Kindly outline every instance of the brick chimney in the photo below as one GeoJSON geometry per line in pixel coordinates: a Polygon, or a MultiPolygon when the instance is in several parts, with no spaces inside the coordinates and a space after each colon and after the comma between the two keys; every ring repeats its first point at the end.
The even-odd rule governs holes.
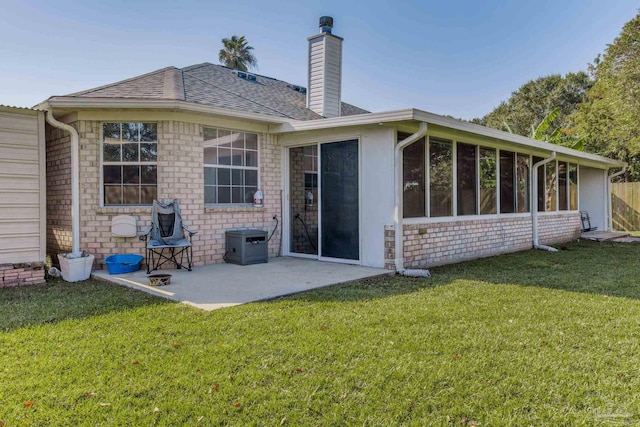
{"type": "Polygon", "coordinates": [[[328,16],[322,16],[319,21],[320,33],[308,38],[309,43],[307,108],[327,118],[341,116],[341,80],[342,58],[342,45],[343,39],[332,34],[333,18],[328,16]]]}

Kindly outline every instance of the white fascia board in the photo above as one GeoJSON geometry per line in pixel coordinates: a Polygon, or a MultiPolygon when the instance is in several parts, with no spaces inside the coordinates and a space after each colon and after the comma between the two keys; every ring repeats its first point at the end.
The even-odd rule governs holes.
{"type": "Polygon", "coordinates": [[[419,110],[415,110],[414,120],[421,121],[425,121],[429,123],[470,133],[509,142],[528,147],[549,152],[554,152],[578,159],[583,159],[593,161],[600,163],[605,163],[610,167],[624,167],[627,163],[594,154],[575,150],[570,148],[541,141],[519,135],[506,132],[476,124],[455,119],[419,110]]]}
{"type": "Polygon", "coordinates": [[[271,124],[280,124],[289,122],[291,119],[257,113],[253,113],[198,104],[178,100],[150,99],[104,98],[53,97],[36,106],[37,109],[46,110],[53,108],[68,109],[83,109],[87,108],[100,109],[164,109],[216,115],[271,124]]]}
{"type": "Polygon", "coordinates": [[[303,120],[289,121],[274,128],[272,132],[277,134],[304,131],[327,129],[339,127],[358,126],[376,124],[382,124],[410,120],[414,120],[414,109],[401,110],[377,113],[369,113],[356,115],[310,120],[303,120]]]}

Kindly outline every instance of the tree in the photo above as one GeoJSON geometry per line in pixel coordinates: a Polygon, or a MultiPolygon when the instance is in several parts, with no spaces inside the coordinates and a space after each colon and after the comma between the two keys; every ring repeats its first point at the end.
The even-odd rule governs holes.
{"type": "Polygon", "coordinates": [[[252,54],[253,47],[248,45],[248,43],[244,36],[239,37],[234,35],[230,38],[223,38],[222,43],[224,47],[219,51],[219,59],[220,63],[228,67],[243,71],[247,71],[248,67],[257,68],[257,58],[252,54]]]}
{"type": "MultiPolygon", "coordinates": [[[[474,122],[498,129],[507,130],[504,124],[508,124],[511,132],[525,136],[531,136],[531,128],[543,123],[554,109],[558,109],[552,120],[554,126],[548,125],[543,134],[550,138],[552,132],[558,129],[559,135],[566,135],[571,123],[568,119],[571,114],[575,112],[578,106],[585,98],[587,92],[594,83],[587,73],[582,71],[577,73],[570,73],[564,76],[557,74],[543,77],[527,82],[516,91],[512,93],[511,97],[481,119],[474,119],[474,122]]],[[[541,135],[539,139],[546,139],[541,135]]]]}
{"type": "MultiPolygon", "coordinates": [[[[551,111],[541,120],[539,124],[531,126],[530,132],[527,136],[530,138],[568,147],[577,150],[583,151],[587,137],[583,136],[567,135],[563,133],[561,128],[556,128],[552,131],[551,131],[553,123],[561,113],[560,107],[556,107],[551,111]]],[[[504,127],[511,133],[514,133],[508,123],[504,123],[504,127]]]]}
{"type": "Polygon", "coordinates": [[[575,133],[588,133],[590,137],[585,150],[626,161],[630,165],[626,178],[636,181],[640,179],[640,13],[633,19],[627,23],[613,43],[606,48],[605,53],[590,66],[590,70],[596,81],[578,111],[571,117],[575,133]]]}

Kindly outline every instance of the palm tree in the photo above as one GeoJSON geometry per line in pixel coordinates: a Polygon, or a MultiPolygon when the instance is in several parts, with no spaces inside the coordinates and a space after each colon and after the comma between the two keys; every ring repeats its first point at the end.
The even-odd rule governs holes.
{"type": "Polygon", "coordinates": [[[243,71],[247,71],[249,67],[257,68],[257,58],[252,54],[253,47],[248,45],[248,43],[244,36],[239,37],[235,35],[230,38],[223,38],[222,41],[224,48],[219,51],[219,59],[220,63],[232,68],[243,71]]]}
{"type": "MultiPolygon", "coordinates": [[[[563,135],[561,128],[556,128],[550,135],[548,131],[551,127],[553,121],[557,118],[560,113],[560,108],[556,107],[543,118],[537,126],[533,125],[531,127],[531,131],[528,137],[534,139],[568,147],[583,152],[587,136],[581,136],[563,135]]],[[[507,123],[502,123],[509,133],[515,133],[507,123]]]]}

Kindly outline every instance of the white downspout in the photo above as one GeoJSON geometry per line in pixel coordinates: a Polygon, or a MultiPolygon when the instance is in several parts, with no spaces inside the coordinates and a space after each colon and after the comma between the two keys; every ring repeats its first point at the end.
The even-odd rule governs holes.
{"type": "Polygon", "coordinates": [[[421,122],[418,131],[401,141],[399,141],[395,147],[394,153],[396,177],[395,206],[395,261],[396,271],[401,274],[405,273],[404,265],[403,242],[403,176],[402,171],[403,149],[410,144],[425,136],[427,132],[427,122],[421,122]]]}
{"type": "Polygon", "coordinates": [[[608,212],[608,227],[607,231],[613,231],[612,224],[612,203],[611,184],[614,178],[621,175],[625,173],[627,169],[627,164],[621,170],[613,174],[608,177],[607,186],[607,190],[608,212]]]}
{"type": "Polygon", "coordinates": [[[537,172],[538,168],[556,159],[556,152],[554,151],[551,156],[534,164],[531,170],[531,175],[530,179],[532,183],[531,205],[532,219],[532,231],[533,247],[536,249],[545,250],[554,252],[558,249],[545,245],[539,244],[538,229],[538,176],[537,172]]]}
{"type": "Polygon", "coordinates": [[[80,190],[79,185],[79,137],[77,131],[71,126],[55,119],[51,110],[46,110],[46,118],[47,122],[54,127],[61,129],[70,133],[71,147],[70,146],[71,156],[71,186],[72,208],[72,252],[80,252],[80,244],[79,240],[80,232],[80,218],[79,194],[80,190]]]}

